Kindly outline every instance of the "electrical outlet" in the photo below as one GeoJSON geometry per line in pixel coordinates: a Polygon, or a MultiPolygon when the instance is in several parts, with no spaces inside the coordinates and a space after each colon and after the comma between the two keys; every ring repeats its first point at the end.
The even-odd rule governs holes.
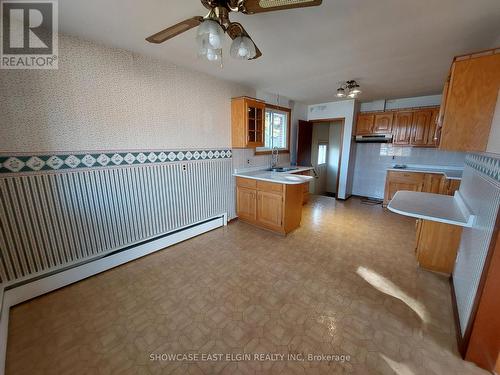
{"type": "Polygon", "coordinates": [[[187,166],[188,165],[184,164],[182,166],[182,171],[187,171],[187,166]]]}
{"type": "Polygon", "coordinates": [[[247,165],[251,165],[251,159],[247,159],[247,165]]]}

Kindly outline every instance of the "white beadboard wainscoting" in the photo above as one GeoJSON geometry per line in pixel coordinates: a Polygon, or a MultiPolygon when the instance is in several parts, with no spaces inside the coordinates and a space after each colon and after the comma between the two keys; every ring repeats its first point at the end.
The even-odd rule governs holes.
{"type": "Polygon", "coordinates": [[[354,171],[353,195],[363,196],[380,199],[384,197],[385,182],[387,170],[395,164],[413,164],[456,167],[463,167],[466,154],[461,152],[448,152],[430,148],[422,148],[397,146],[386,143],[356,143],[356,159],[354,171]]]}
{"type": "Polygon", "coordinates": [[[471,228],[464,228],[452,277],[460,326],[461,335],[464,335],[472,316],[474,303],[482,275],[499,211],[500,203],[500,154],[468,154],[460,188],[460,192],[464,200],[476,217],[475,225],[471,228]]]}
{"type": "Polygon", "coordinates": [[[3,370],[7,333],[9,308],[14,305],[161,249],[226,224],[228,218],[235,217],[234,179],[232,175],[232,154],[230,150],[213,150],[209,151],[177,151],[166,159],[163,152],[162,162],[154,156],[158,152],[122,153],[123,159],[117,154],[87,154],[82,158],[71,155],[1,157],[0,178],[0,244],[1,248],[0,271],[2,298],[0,345],[0,374],[3,370]],[[92,167],[82,164],[84,160],[94,160],[92,167]],[[136,159],[124,161],[130,153],[136,159]],[[54,162],[56,157],[66,163],[54,162]],[[103,167],[99,161],[109,163],[103,167]],[[114,156],[116,163],[110,162],[114,156]]]}

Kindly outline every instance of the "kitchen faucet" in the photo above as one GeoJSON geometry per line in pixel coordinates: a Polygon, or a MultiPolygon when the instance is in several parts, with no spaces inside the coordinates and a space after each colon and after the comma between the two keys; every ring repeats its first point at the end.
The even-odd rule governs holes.
{"type": "Polygon", "coordinates": [[[279,150],[277,146],[276,146],[272,148],[271,159],[271,168],[276,168],[279,162],[279,150]]]}

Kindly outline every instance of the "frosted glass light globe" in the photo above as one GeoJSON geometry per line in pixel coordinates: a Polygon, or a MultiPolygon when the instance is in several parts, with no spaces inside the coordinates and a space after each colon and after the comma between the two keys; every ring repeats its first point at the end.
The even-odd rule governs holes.
{"type": "Polygon", "coordinates": [[[211,20],[204,20],[198,28],[197,33],[197,41],[200,46],[208,48],[217,49],[221,48],[222,43],[222,39],[224,32],[222,28],[218,22],[211,20]]]}
{"type": "Polygon", "coordinates": [[[252,40],[245,36],[241,36],[234,39],[231,45],[230,52],[231,57],[238,59],[247,60],[254,58],[256,55],[256,49],[254,44],[252,40]]]}

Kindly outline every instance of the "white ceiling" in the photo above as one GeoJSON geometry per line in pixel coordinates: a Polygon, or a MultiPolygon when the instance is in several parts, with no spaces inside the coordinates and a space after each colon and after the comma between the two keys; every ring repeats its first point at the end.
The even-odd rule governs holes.
{"type": "MultiPolygon", "coordinates": [[[[363,90],[361,101],[385,98],[396,98],[439,93],[451,61],[454,55],[495,47],[500,41],[500,0],[324,0],[320,7],[274,12],[248,16],[232,13],[230,19],[240,21],[263,52],[263,57],[254,61],[236,61],[227,56],[222,67],[196,58],[195,29],[159,45],[148,44],[144,38],[172,24],[193,16],[207,14],[206,10],[198,0],[61,0],[59,4],[60,31],[81,38],[163,59],[225,79],[250,85],[258,89],[275,93],[309,103],[315,103],[335,100],[335,92],[340,80],[357,79],[363,90]]],[[[231,42],[227,41],[224,51],[228,51],[231,42]]]]}

